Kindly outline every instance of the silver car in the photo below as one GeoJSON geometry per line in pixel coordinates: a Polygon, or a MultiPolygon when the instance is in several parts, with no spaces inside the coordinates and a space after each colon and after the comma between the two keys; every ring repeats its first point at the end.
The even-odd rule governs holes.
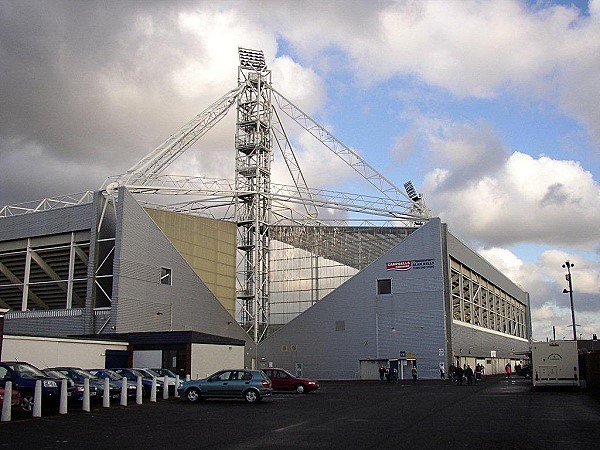
{"type": "Polygon", "coordinates": [[[204,379],[185,381],[178,391],[179,395],[185,397],[189,402],[194,402],[208,398],[243,398],[246,402],[251,403],[257,402],[264,398],[272,395],[272,385],[270,380],[263,371],[259,370],[239,369],[228,369],[219,371],[204,379]]]}

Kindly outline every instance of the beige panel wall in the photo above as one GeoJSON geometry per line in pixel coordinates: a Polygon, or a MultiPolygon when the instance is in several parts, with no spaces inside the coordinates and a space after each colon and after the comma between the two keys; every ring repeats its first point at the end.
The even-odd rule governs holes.
{"type": "Polygon", "coordinates": [[[39,368],[62,366],[69,366],[85,368],[102,368],[105,364],[105,350],[127,350],[127,343],[99,341],[19,336],[5,336],[3,341],[2,356],[2,361],[16,361],[27,362],[39,368]]]}
{"type": "Polygon", "coordinates": [[[153,209],[145,209],[149,215],[178,251],[227,310],[235,318],[235,293],[236,225],[230,222],[153,209]]]}
{"type": "Polygon", "coordinates": [[[236,346],[209,344],[192,344],[191,365],[192,373],[190,374],[192,379],[197,379],[204,378],[221,369],[232,369],[244,367],[244,346],[236,346]]]}

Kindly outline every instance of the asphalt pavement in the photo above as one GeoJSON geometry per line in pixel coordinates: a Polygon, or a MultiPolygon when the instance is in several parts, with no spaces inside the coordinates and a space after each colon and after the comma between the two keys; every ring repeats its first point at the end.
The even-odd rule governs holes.
{"type": "Polygon", "coordinates": [[[519,377],[508,380],[500,376],[486,377],[476,386],[459,386],[443,380],[419,380],[414,386],[411,381],[394,384],[383,382],[322,382],[319,390],[310,394],[278,393],[258,404],[247,404],[240,400],[212,400],[196,403],[175,399],[122,407],[117,404],[107,409],[95,404],[89,414],[72,407],[66,416],[48,412],[40,419],[17,414],[14,421],[0,424],[0,448],[21,449],[115,449],[283,449],[381,449],[410,447],[414,449],[579,449],[597,449],[600,441],[600,403],[586,392],[566,390],[532,391],[530,382],[519,377]]]}

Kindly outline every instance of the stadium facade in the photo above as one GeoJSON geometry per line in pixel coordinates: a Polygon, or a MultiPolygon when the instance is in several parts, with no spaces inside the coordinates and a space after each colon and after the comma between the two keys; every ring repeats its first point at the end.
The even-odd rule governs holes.
{"type": "MultiPolygon", "coordinates": [[[[401,377],[408,366],[416,364],[421,378],[438,378],[440,365],[481,363],[491,373],[501,371],[507,361],[518,361],[529,348],[531,326],[528,294],[450,233],[437,217],[416,228],[341,227],[299,232],[291,226],[271,227],[271,312],[275,318],[269,334],[257,344],[245,330],[236,305],[236,223],[145,207],[123,186],[114,197],[103,192],[88,193],[75,202],[53,204],[34,212],[5,209],[0,221],[0,308],[6,309],[4,334],[63,338],[76,336],[113,337],[152,332],[154,348],[161,345],[155,334],[192,331],[245,343],[245,365],[261,367],[278,366],[319,379],[371,379],[380,365],[398,365],[401,377]],[[313,242],[318,233],[320,245],[308,245],[307,235],[313,242]],[[283,263],[285,255],[296,255],[283,263]],[[303,266],[301,261],[310,261],[310,267],[303,266]]],[[[171,368],[176,369],[189,357],[174,358],[171,368]]]]}

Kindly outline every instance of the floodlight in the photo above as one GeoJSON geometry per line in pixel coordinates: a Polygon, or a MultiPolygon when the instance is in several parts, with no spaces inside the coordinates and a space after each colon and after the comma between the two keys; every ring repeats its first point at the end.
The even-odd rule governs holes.
{"type": "Polygon", "coordinates": [[[239,47],[238,49],[240,62],[240,65],[242,68],[260,71],[266,68],[266,64],[263,51],[259,50],[247,49],[239,47]]]}
{"type": "Polygon", "coordinates": [[[421,198],[419,194],[417,193],[412,181],[408,180],[404,185],[406,192],[411,200],[415,201],[415,202],[420,200],[421,198]]]}

